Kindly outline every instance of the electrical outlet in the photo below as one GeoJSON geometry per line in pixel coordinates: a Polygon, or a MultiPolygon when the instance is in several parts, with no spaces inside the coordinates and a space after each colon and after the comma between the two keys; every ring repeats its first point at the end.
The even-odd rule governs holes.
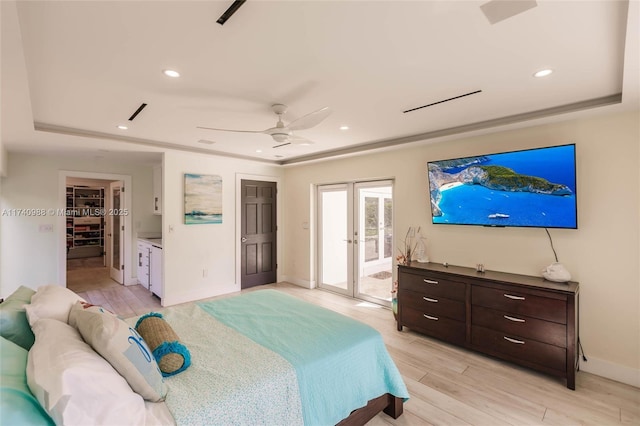
{"type": "Polygon", "coordinates": [[[53,225],[51,224],[41,224],[43,225],[39,225],[39,232],[42,233],[53,232],[53,225]]]}

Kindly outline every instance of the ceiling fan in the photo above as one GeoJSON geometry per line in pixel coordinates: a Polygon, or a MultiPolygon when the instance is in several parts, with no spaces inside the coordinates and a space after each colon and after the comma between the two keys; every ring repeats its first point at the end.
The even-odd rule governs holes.
{"type": "Polygon", "coordinates": [[[261,133],[270,135],[277,144],[272,148],[276,148],[290,144],[309,145],[314,142],[293,134],[294,131],[308,129],[314,127],[319,124],[329,116],[331,112],[330,107],[324,107],[299,118],[286,125],[282,120],[282,115],[286,113],[288,106],[281,104],[272,104],[272,111],[279,117],[275,127],[264,130],[252,131],[254,130],[238,130],[203,127],[199,126],[196,128],[211,130],[232,132],[253,133],[261,133]]]}

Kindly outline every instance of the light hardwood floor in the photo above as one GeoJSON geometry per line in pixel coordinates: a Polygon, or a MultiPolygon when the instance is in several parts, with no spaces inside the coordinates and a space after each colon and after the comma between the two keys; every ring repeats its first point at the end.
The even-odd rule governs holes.
{"type": "MultiPolygon", "coordinates": [[[[582,372],[578,372],[575,391],[568,390],[561,380],[448,345],[409,331],[398,332],[390,310],[324,291],[304,289],[288,283],[281,283],[247,290],[254,291],[261,288],[274,288],[369,324],[380,332],[408,387],[411,397],[405,405],[404,415],[395,420],[382,413],[369,422],[368,426],[409,425],[612,425],[640,425],[640,389],[582,372]]],[[[78,294],[95,304],[101,304],[123,317],[137,316],[153,310],[161,310],[158,299],[140,286],[126,287],[117,284],[85,289],[78,294]]]]}

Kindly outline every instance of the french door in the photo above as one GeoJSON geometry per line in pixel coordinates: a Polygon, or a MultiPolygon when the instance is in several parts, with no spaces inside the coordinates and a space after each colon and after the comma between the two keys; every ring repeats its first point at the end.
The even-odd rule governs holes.
{"type": "Polygon", "coordinates": [[[317,191],[318,221],[318,283],[321,288],[380,304],[386,305],[390,304],[392,284],[393,231],[392,225],[393,199],[393,183],[390,179],[381,181],[355,182],[319,186],[317,191]]]}

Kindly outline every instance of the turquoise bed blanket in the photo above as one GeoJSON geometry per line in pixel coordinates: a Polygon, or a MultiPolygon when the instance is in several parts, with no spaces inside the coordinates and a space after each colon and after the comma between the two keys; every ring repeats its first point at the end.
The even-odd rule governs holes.
{"type": "Polygon", "coordinates": [[[334,425],[347,416],[355,408],[365,406],[369,400],[386,393],[406,399],[410,396],[398,370],[388,353],[380,334],[372,327],[324,308],[305,302],[275,290],[259,290],[236,297],[213,301],[198,303],[201,308],[218,320],[259,344],[279,354],[293,365],[297,376],[304,421],[305,425],[334,425]]]}

